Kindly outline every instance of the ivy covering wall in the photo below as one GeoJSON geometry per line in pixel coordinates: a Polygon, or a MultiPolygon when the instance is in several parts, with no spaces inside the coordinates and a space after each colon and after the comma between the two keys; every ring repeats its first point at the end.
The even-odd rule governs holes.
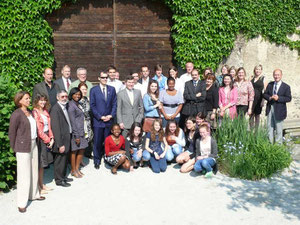
{"type": "MultiPolygon", "coordinates": [[[[173,13],[174,24],[172,28],[172,37],[174,41],[174,58],[182,68],[187,61],[192,61],[198,69],[203,69],[208,66],[216,69],[222,59],[231,53],[237,33],[242,32],[248,39],[261,35],[266,39],[277,44],[283,44],[293,49],[300,50],[300,41],[292,41],[287,38],[288,34],[296,33],[300,35],[300,31],[296,29],[300,24],[300,0],[183,0],[160,0],[163,4],[167,4],[173,13]]],[[[45,67],[53,67],[54,61],[52,39],[52,29],[44,18],[46,14],[60,8],[63,1],[59,0],[0,0],[0,77],[10,77],[9,82],[17,88],[30,91],[34,84],[42,80],[42,72],[45,67]]],[[[9,149],[7,135],[9,116],[0,117],[0,139],[1,145],[0,159],[7,156],[3,153],[9,149]]],[[[10,106],[1,105],[1,114],[10,115],[12,109],[10,101],[6,103],[10,106]]],[[[11,166],[8,161],[0,161],[0,167],[3,172],[11,166]]],[[[12,98],[13,93],[4,88],[4,95],[8,100],[12,98]]],[[[4,182],[2,176],[0,182],[4,182]]]]}

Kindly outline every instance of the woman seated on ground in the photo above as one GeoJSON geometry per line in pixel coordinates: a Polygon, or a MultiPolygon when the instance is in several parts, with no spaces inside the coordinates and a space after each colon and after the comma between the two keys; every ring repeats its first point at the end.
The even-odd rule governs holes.
{"type": "Polygon", "coordinates": [[[237,116],[236,108],[237,98],[237,90],[233,85],[233,80],[231,76],[229,75],[225,75],[223,80],[223,84],[221,88],[219,88],[219,106],[220,110],[219,115],[222,119],[225,115],[229,115],[230,118],[233,119],[237,116]]]}
{"type": "Polygon", "coordinates": [[[34,100],[33,105],[33,109],[32,113],[37,123],[38,139],[39,166],[39,171],[38,184],[41,194],[47,194],[47,191],[50,191],[54,189],[47,187],[44,183],[43,185],[44,168],[48,167],[53,161],[53,156],[51,152],[54,141],[54,137],[52,132],[50,120],[50,116],[48,112],[50,105],[48,99],[45,95],[40,95],[38,94],[34,100]]]}
{"type": "Polygon", "coordinates": [[[150,161],[151,167],[154,173],[156,173],[165,172],[167,168],[167,164],[165,156],[167,151],[167,144],[165,136],[164,138],[164,133],[160,120],[156,119],[153,123],[152,126],[151,131],[146,134],[145,147],[146,150],[151,154],[150,161]],[[162,143],[164,143],[164,151],[162,148],[162,143]]]}
{"type": "Polygon", "coordinates": [[[117,174],[117,170],[120,166],[126,170],[130,170],[130,163],[126,155],[125,146],[125,140],[123,136],[119,134],[121,134],[121,130],[119,125],[115,123],[112,127],[111,132],[112,134],[108,136],[105,140],[105,160],[112,166],[111,170],[112,174],[117,174]]]}
{"type": "Polygon", "coordinates": [[[82,96],[80,89],[76,87],[77,88],[72,88],[69,93],[69,103],[68,112],[71,125],[72,129],[71,148],[71,175],[77,178],[82,178],[83,174],[80,170],[80,165],[82,161],[85,149],[86,148],[88,147],[88,141],[85,137],[84,122],[84,113],[81,109],[79,105],[79,101],[81,100],[82,96]]]}
{"type": "Polygon", "coordinates": [[[169,163],[170,162],[175,158],[182,152],[183,148],[185,145],[186,144],[185,139],[184,133],[182,129],[178,126],[175,120],[169,120],[165,129],[165,136],[168,146],[167,145],[166,159],[169,163]]]}
{"type": "Polygon", "coordinates": [[[216,165],[216,160],[218,151],[217,146],[215,139],[210,136],[210,130],[208,124],[204,124],[200,126],[199,131],[201,138],[196,139],[195,156],[194,172],[203,172],[205,173],[205,177],[207,178],[211,177],[213,173],[213,169],[216,165]]]}
{"type": "Polygon", "coordinates": [[[140,123],[136,122],[135,121],[132,125],[127,137],[125,141],[125,146],[126,154],[134,168],[138,167],[137,163],[139,162],[139,166],[143,166],[143,161],[148,161],[150,158],[150,154],[149,152],[145,150],[143,133],[142,128],[140,123]]]}
{"type": "Polygon", "coordinates": [[[161,111],[163,115],[163,127],[165,127],[167,123],[168,120],[175,120],[178,124],[180,117],[180,112],[181,112],[184,101],[182,93],[181,93],[175,89],[175,80],[173,77],[169,77],[167,81],[167,86],[168,86],[167,90],[161,90],[159,98],[160,102],[162,102],[163,106],[161,109],[161,111]]]}
{"type": "Polygon", "coordinates": [[[195,140],[196,126],[196,122],[195,117],[194,117],[191,116],[187,118],[185,125],[185,141],[186,139],[185,151],[180,154],[177,156],[176,161],[178,164],[182,164],[180,171],[180,172],[185,173],[190,172],[193,168],[195,161],[194,155],[195,155],[194,151],[195,147],[195,140]]]}

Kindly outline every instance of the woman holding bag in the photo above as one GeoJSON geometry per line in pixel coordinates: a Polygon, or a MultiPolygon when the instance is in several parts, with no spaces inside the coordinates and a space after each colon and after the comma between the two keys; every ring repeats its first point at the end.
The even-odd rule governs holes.
{"type": "Polygon", "coordinates": [[[160,118],[160,110],[162,106],[161,107],[161,103],[159,100],[159,86],[157,81],[155,80],[150,80],[149,83],[147,92],[144,96],[143,100],[144,110],[144,118],[145,116],[143,127],[143,131],[145,132],[149,132],[153,123],[154,120],[160,118]]]}

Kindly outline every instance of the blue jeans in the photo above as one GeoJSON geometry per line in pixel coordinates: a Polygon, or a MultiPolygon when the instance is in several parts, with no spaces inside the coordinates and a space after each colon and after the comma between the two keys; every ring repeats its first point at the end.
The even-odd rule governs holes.
{"type": "Polygon", "coordinates": [[[142,157],[143,161],[149,161],[151,157],[150,153],[146,150],[144,150],[142,154],[142,157]]]}
{"type": "MultiPolygon", "coordinates": [[[[166,120],[163,116],[162,118],[162,124],[163,128],[165,128],[167,124],[168,120],[166,120]]],[[[179,123],[180,117],[177,117],[173,120],[175,120],[178,125],[179,123]]]]}
{"type": "Polygon", "coordinates": [[[194,171],[197,172],[201,172],[203,169],[207,171],[205,172],[211,172],[212,170],[212,168],[216,163],[214,159],[209,157],[210,158],[206,158],[201,160],[197,160],[195,164],[194,165],[194,171]]]}
{"type": "Polygon", "coordinates": [[[138,152],[137,148],[133,148],[133,154],[131,156],[133,161],[135,162],[139,162],[140,161],[142,157],[139,157],[137,154],[137,150],[138,152]]]}
{"type": "Polygon", "coordinates": [[[156,173],[165,172],[167,168],[167,164],[166,157],[163,158],[158,160],[153,156],[151,156],[150,161],[151,166],[154,173],[156,173]]]}
{"type": "Polygon", "coordinates": [[[182,146],[181,146],[177,144],[173,144],[173,145],[168,147],[165,158],[166,158],[167,161],[171,161],[175,158],[173,157],[177,157],[182,151],[182,146]]]}

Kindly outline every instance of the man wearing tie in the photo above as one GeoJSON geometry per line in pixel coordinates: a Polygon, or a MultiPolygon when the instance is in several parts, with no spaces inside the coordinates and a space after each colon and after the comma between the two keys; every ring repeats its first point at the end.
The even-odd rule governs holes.
{"type": "Polygon", "coordinates": [[[120,126],[121,129],[123,129],[122,135],[126,138],[128,131],[131,127],[134,122],[138,122],[141,123],[144,113],[144,108],[141,93],[141,91],[133,88],[134,86],[134,81],[133,77],[129,75],[129,76],[126,77],[126,88],[120,91],[117,95],[117,121],[120,126]]]}
{"type": "Polygon", "coordinates": [[[282,81],[282,70],[276,69],[273,74],[274,81],[268,84],[263,96],[267,101],[267,106],[266,111],[267,119],[268,133],[270,142],[273,143],[274,141],[274,128],[276,131],[276,143],[282,144],[283,121],[287,116],[287,112],[286,103],[291,101],[292,97],[291,98],[291,93],[290,86],[282,81]]]}
{"type": "Polygon", "coordinates": [[[58,85],[61,91],[62,90],[66,90],[68,93],[69,88],[71,84],[74,80],[75,79],[71,78],[71,68],[67,65],[65,65],[62,69],[61,74],[62,72],[62,77],[54,81],[54,83],[58,85]]]}
{"type": "Polygon", "coordinates": [[[115,88],[111,86],[107,85],[108,77],[107,73],[102,72],[98,78],[100,82],[99,85],[93,87],[90,91],[90,106],[93,114],[94,144],[93,148],[94,160],[94,168],[99,169],[101,162],[101,160],[104,154],[104,148],[103,144],[106,138],[109,134],[113,119],[116,115],[117,105],[117,100],[115,88]]]}

